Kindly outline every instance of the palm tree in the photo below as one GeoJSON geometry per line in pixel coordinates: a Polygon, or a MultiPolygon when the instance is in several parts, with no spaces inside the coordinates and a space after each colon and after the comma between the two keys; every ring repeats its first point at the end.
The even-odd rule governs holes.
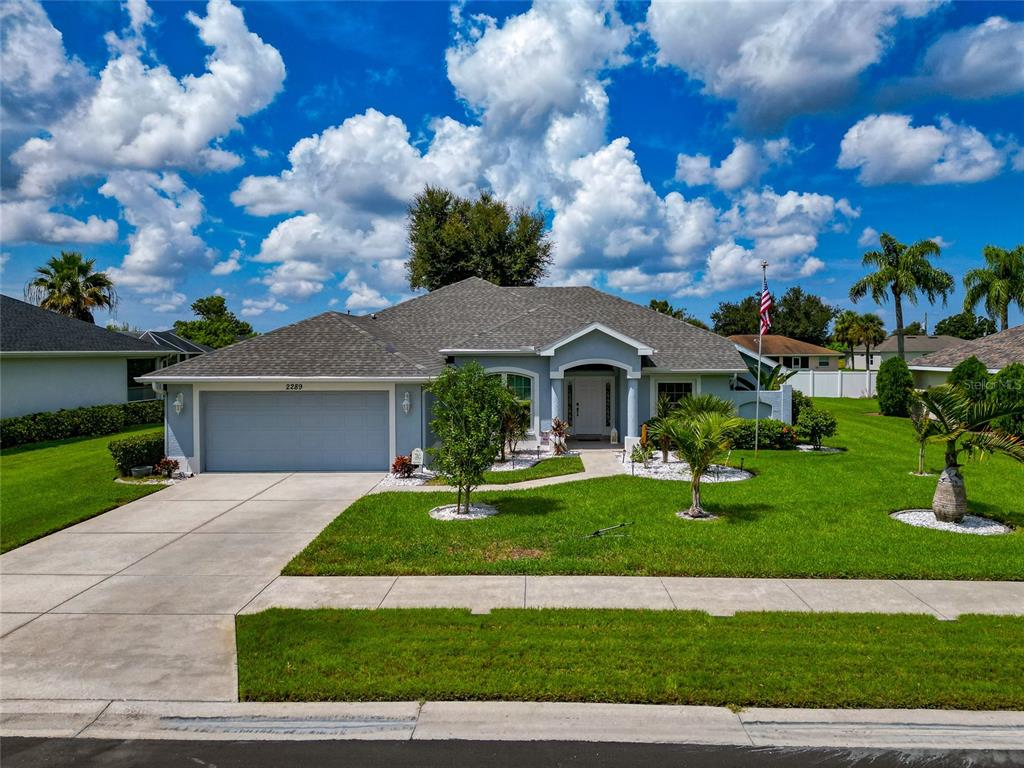
{"type": "Polygon", "coordinates": [[[691,475],[691,505],[688,510],[676,513],[681,517],[701,518],[707,516],[702,506],[700,485],[702,476],[708,471],[716,459],[730,448],[732,443],[731,432],[742,423],[739,418],[714,411],[709,411],[690,416],[681,414],[669,419],[666,427],[677,456],[688,464],[691,475]]]}
{"type": "Polygon", "coordinates": [[[928,408],[920,397],[914,392],[914,398],[911,405],[910,418],[915,434],[915,439],[918,444],[918,465],[916,474],[920,476],[926,475],[925,464],[925,455],[926,447],[931,438],[937,433],[937,423],[932,417],[928,408]]]}
{"type": "Polygon", "coordinates": [[[94,271],[95,259],[83,259],[82,253],[71,251],[61,251],[60,257],[51,257],[46,265],[36,269],[37,276],[26,285],[25,294],[27,299],[47,310],[88,322],[95,322],[92,310],[99,308],[115,309],[117,302],[113,282],[106,273],[94,271]]]}
{"type": "Polygon", "coordinates": [[[996,453],[1000,453],[1024,463],[1024,440],[991,427],[994,420],[1024,411],[1024,404],[1000,405],[990,401],[972,402],[964,390],[954,385],[944,384],[923,392],[918,395],[935,422],[934,434],[927,438],[929,442],[941,444],[945,449],[945,466],[938,481],[932,504],[932,510],[937,520],[955,523],[961,522],[967,511],[966,489],[960,470],[960,453],[966,453],[968,457],[996,453]]]}
{"type": "Polygon", "coordinates": [[[857,322],[860,316],[859,314],[851,310],[845,310],[837,316],[834,326],[833,340],[847,347],[851,367],[854,353],[854,348],[860,343],[860,339],[857,333],[857,322]]]}
{"type": "Polygon", "coordinates": [[[966,293],[964,304],[965,312],[973,313],[977,305],[984,301],[985,309],[990,318],[1000,321],[1000,330],[1008,330],[1008,312],[1010,305],[1016,303],[1019,309],[1024,310],[1024,245],[1018,245],[1012,251],[989,245],[984,248],[983,253],[987,266],[970,270],[965,275],[963,280],[966,293]]]}
{"type": "Polygon", "coordinates": [[[871,348],[880,344],[886,339],[886,333],[882,319],[873,313],[865,313],[858,316],[855,328],[855,334],[859,341],[865,348],[865,362],[868,373],[867,377],[868,383],[868,396],[871,397],[871,379],[870,375],[871,365],[871,348]]]}
{"type": "Polygon", "coordinates": [[[670,437],[666,429],[669,418],[677,406],[668,395],[663,394],[658,397],[656,417],[648,425],[647,438],[657,445],[662,453],[662,460],[664,464],[668,464],[668,455],[670,448],[670,437]]]}
{"type": "Polygon", "coordinates": [[[898,355],[905,360],[903,332],[903,299],[916,305],[919,292],[924,293],[932,304],[941,295],[944,305],[947,295],[953,290],[954,280],[950,274],[933,266],[929,261],[929,256],[939,256],[940,247],[933,240],[921,240],[909,246],[901,243],[886,233],[882,233],[880,237],[881,251],[870,251],[862,257],[863,266],[876,268],[874,272],[856,281],[850,290],[850,298],[855,303],[869,293],[877,304],[886,303],[890,294],[894,301],[898,355]]]}

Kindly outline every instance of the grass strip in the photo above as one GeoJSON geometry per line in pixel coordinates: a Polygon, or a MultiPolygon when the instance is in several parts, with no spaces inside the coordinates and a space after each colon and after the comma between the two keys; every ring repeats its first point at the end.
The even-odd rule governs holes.
{"type": "MultiPolygon", "coordinates": [[[[537,479],[580,473],[584,471],[584,466],[580,456],[566,456],[544,459],[527,468],[497,472],[489,471],[484,473],[484,484],[508,484],[537,479]]],[[[437,477],[427,482],[427,485],[445,485],[445,479],[437,477]]]]}
{"type": "Polygon", "coordinates": [[[792,707],[1024,709],[1024,618],[970,615],[948,623],[922,615],[747,613],[725,618],[697,612],[603,610],[496,610],[487,616],[449,609],[339,610],[276,609],[237,617],[239,698],[254,701],[510,700],[792,707]]]}

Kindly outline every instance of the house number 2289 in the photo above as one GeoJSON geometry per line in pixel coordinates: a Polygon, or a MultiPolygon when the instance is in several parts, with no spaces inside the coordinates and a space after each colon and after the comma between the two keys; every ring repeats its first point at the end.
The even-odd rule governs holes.
{"type": "Polygon", "coordinates": [[[298,391],[303,389],[303,384],[299,383],[287,383],[285,389],[291,391],[298,391]]]}

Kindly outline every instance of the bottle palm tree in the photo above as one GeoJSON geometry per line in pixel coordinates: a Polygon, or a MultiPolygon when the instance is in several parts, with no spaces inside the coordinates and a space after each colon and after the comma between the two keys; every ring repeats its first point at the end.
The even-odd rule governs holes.
{"type": "Polygon", "coordinates": [[[940,296],[944,303],[954,284],[953,277],[948,273],[933,266],[929,261],[929,256],[939,256],[940,247],[933,240],[921,240],[909,246],[901,243],[886,233],[881,233],[880,237],[881,251],[870,251],[863,256],[862,262],[865,267],[874,267],[875,271],[855,282],[850,290],[850,298],[855,303],[869,293],[877,304],[887,303],[890,294],[894,302],[898,351],[899,357],[905,360],[903,332],[903,299],[916,305],[919,292],[924,293],[932,304],[940,296]]]}
{"type": "Polygon", "coordinates": [[[965,484],[960,469],[960,455],[966,453],[969,457],[995,453],[1003,454],[1024,463],[1024,440],[991,427],[992,421],[1024,411],[1024,403],[997,404],[989,400],[974,403],[964,390],[954,385],[944,384],[920,393],[919,398],[930,413],[934,423],[934,433],[928,438],[929,442],[943,444],[945,452],[945,466],[939,478],[932,504],[932,511],[938,521],[960,523],[967,512],[967,500],[965,484]]]}
{"type": "Polygon", "coordinates": [[[94,271],[95,259],[83,259],[82,253],[71,251],[61,251],[60,257],[51,257],[45,265],[36,269],[37,276],[26,285],[25,294],[27,299],[47,310],[88,322],[95,322],[93,310],[99,308],[115,309],[117,302],[113,282],[106,273],[94,271]]]}
{"type": "Polygon", "coordinates": [[[714,411],[704,411],[694,415],[676,414],[669,419],[665,428],[669,435],[677,456],[688,464],[691,475],[691,505],[688,510],[678,512],[679,517],[701,518],[707,516],[702,506],[701,493],[701,479],[719,456],[729,450],[732,444],[731,432],[742,423],[739,418],[714,411]]]}
{"type": "Polygon", "coordinates": [[[993,319],[998,319],[1001,330],[1005,331],[1008,327],[1008,311],[1011,304],[1015,304],[1024,312],[1024,244],[1010,250],[988,245],[982,251],[987,266],[970,270],[966,273],[963,280],[966,291],[964,310],[973,314],[977,305],[984,301],[986,313],[993,319]]]}

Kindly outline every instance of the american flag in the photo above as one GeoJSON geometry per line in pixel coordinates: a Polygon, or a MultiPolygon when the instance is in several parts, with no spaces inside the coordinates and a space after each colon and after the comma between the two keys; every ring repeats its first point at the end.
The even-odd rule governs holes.
{"type": "Polygon", "coordinates": [[[771,325],[770,311],[773,305],[772,297],[767,287],[766,276],[763,281],[763,287],[761,295],[759,317],[760,315],[760,335],[764,335],[769,332],[771,325]]]}

